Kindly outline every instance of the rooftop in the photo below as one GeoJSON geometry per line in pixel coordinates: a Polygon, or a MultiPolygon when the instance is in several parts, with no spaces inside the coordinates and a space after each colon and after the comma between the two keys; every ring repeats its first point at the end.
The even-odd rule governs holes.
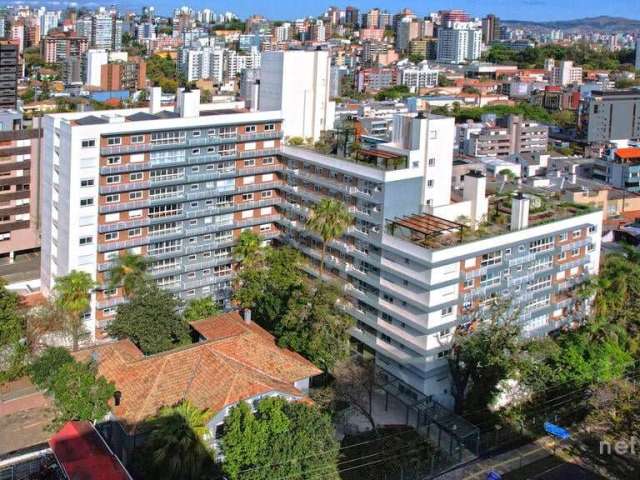
{"type": "Polygon", "coordinates": [[[586,205],[576,204],[560,199],[558,193],[526,185],[508,184],[504,186],[499,182],[487,182],[487,195],[489,202],[487,222],[481,223],[475,231],[469,226],[467,218],[458,218],[455,222],[430,215],[416,215],[390,220],[387,224],[387,230],[392,235],[432,250],[440,250],[475,241],[508,233],[510,232],[511,199],[518,190],[530,199],[529,228],[593,212],[599,209],[586,205]]]}
{"type": "Polygon", "coordinates": [[[160,407],[173,405],[186,399],[198,407],[216,412],[241,400],[274,391],[285,393],[304,399],[304,394],[293,386],[295,382],[322,373],[315,366],[298,354],[278,347],[270,334],[254,323],[246,323],[237,312],[220,315],[196,322],[191,325],[205,340],[198,343],[147,357],[129,340],[123,340],[83,350],[75,354],[81,360],[95,360],[98,366],[98,373],[114,383],[122,395],[119,405],[112,404],[110,408],[126,429],[134,431],[138,425],[157,413],[160,407]]]}
{"type": "Polygon", "coordinates": [[[640,161],[640,148],[634,147],[628,147],[624,148],[618,148],[615,152],[615,156],[621,159],[626,162],[627,161],[631,161],[633,160],[640,161]]]}

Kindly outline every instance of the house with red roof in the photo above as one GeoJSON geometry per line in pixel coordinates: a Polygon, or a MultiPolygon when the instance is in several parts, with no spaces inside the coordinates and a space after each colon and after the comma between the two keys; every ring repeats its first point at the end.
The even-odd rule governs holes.
{"type": "Polygon", "coordinates": [[[79,361],[95,361],[98,373],[116,385],[117,393],[110,405],[112,422],[108,426],[100,428],[110,445],[125,463],[134,448],[145,435],[146,421],[155,416],[162,407],[175,405],[186,399],[200,409],[207,409],[215,413],[209,423],[209,443],[215,448],[225,417],[233,406],[243,401],[253,406],[261,399],[270,396],[279,396],[291,401],[310,401],[307,395],[311,378],[322,373],[313,364],[295,352],[278,347],[273,336],[259,326],[234,311],[191,323],[200,340],[196,343],[162,353],[146,356],[128,339],[113,342],[82,350],[74,354],[79,361]]]}

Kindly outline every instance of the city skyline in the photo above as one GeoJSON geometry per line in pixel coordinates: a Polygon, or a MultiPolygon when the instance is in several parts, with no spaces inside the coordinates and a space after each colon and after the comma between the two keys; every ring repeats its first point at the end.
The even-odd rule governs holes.
{"type": "MultiPolygon", "coordinates": [[[[427,4],[414,0],[401,1],[393,0],[379,0],[375,2],[361,1],[354,1],[343,3],[335,2],[324,5],[318,3],[286,1],[274,3],[266,2],[258,4],[248,0],[237,0],[233,2],[214,4],[201,0],[186,2],[171,2],[164,0],[159,2],[113,2],[122,10],[133,9],[137,11],[144,5],[154,5],[159,15],[170,15],[173,9],[186,5],[196,9],[208,8],[216,12],[232,11],[242,18],[255,14],[263,15],[272,19],[289,19],[320,15],[325,9],[332,5],[343,7],[350,5],[357,7],[362,11],[377,7],[392,12],[398,11],[403,8],[409,8],[419,15],[426,15],[433,11],[449,9],[463,9],[475,16],[480,17],[492,13],[506,20],[537,21],[561,21],[602,16],[608,16],[640,20],[640,16],[629,15],[637,5],[634,0],[621,0],[614,4],[592,1],[580,2],[569,0],[561,0],[553,3],[553,8],[549,8],[552,3],[546,0],[523,0],[519,2],[500,0],[480,4],[470,0],[459,0],[455,2],[440,0],[435,0],[427,4]]],[[[41,5],[51,8],[66,8],[66,6],[81,6],[91,8],[107,5],[97,1],[84,2],[42,1],[27,1],[6,2],[6,5],[41,5]]]]}

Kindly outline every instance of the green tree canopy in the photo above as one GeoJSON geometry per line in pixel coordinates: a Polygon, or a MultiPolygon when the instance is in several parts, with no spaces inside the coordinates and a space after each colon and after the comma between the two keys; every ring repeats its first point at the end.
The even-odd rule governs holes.
{"type": "Polygon", "coordinates": [[[320,268],[320,274],[322,277],[328,243],[342,236],[353,222],[353,218],[344,203],[338,200],[329,198],[323,198],[320,202],[316,203],[312,208],[310,217],[306,224],[307,228],[321,237],[322,241],[322,246],[320,268]]]}
{"type": "Polygon", "coordinates": [[[30,370],[31,379],[35,385],[44,390],[50,389],[55,377],[62,366],[66,364],[75,361],[70,353],[63,347],[48,347],[42,354],[33,361],[30,370]]]}
{"type": "Polygon", "coordinates": [[[224,455],[223,472],[231,480],[270,480],[274,478],[295,478],[303,480],[311,480],[317,478],[337,480],[338,443],[335,439],[335,433],[329,417],[319,411],[316,407],[297,402],[290,403],[281,398],[273,397],[260,401],[255,414],[246,403],[242,402],[231,410],[229,415],[225,420],[222,442],[222,454],[224,455]]]}
{"type": "Polygon", "coordinates": [[[146,354],[153,354],[168,350],[180,345],[189,343],[190,339],[189,326],[179,313],[180,303],[172,293],[161,289],[154,284],[147,283],[139,287],[129,302],[118,306],[116,317],[107,327],[108,334],[116,338],[128,338],[132,341],[146,354]]]}
{"type": "Polygon", "coordinates": [[[215,300],[210,297],[202,297],[204,298],[194,299],[189,301],[184,311],[184,317],[186,321],[190,322],[208,318],[223,312],[215,300]]]}
{"type": "Polygon", "coordinates": [[[68,274],[55,279],[54,292],[56,305],[64,315],[64,331],[72,339],[72,347],[74,351],[78,349],[79,342],[87,333],[84,326],[84,321],[82,316],[90,307],[90,296],[91,292],[95,287],[95,283],[88,273],[74,270],[68,274]]]}
{"type": "Polygon", "coordinates": [[[125,252],[124,254],[119,256],[115,264],[110,271],[110,278],[109,285],[111,289],[121,285],[126,296],[132,296],[137,288],[144,284],[147,279],[146,271],[148,267],[148,263],[146,259],[140,255],[125,252]]]}
{"type": "Polygon", "coordinates": [[[485,408],[493,399],[497,391],[498,382],[507,378],[515,364],[517,355],[520,351],[519,340],[520,329],[515,320],[515,313],[505,304],[495,304],[488,313],[477,313],[478,317],[468,328],[460,329],[455,333],[448,360],[452,381],[452,394],[455,402],[454,409],[458,414],[462,414],[468,403],[473,402],[473,407],[480,409],[485,408]]]}
{"type": "Polygon", "coordinates": [[[337,285],[321,281],[312,283],[305,283],[303,287],[294,292],[288,304],[288,310],[277,325],[275,331],[280,346],[287,347],[299,352],[320,368],[326,371],[332,370],[336,362],[347,357],[349,350],[350,329],[353,324],[352,319],[338,309],[337,302],[340,296],[340,290],[337,285]]]}
{"type": "Polygon", "coordinates": [[[204,438],[208,431],[207,423],[212,418],[212,412],[199,409],[186,400],[174,406],[162,408],[157,416],[148,422],[150,432],[140,452],[140,459],[136,461],[134,469],[139,470],[142,477],[163,480],[183,479],[188,480],[202,480],[216,478],[216,467],[213,460],[213,453],[205,443],[204,438]]]}
{"type": "Polygon", "coordinates": [[[26,339],[27,334],[26,329],[25,318],[19,310],[20,308],[18,295],[10,291],[6,287],[6,281],[0,277],[0,384],[7,380],[11,380],[16,378],[25,372],[28,350],[26,339]]]}

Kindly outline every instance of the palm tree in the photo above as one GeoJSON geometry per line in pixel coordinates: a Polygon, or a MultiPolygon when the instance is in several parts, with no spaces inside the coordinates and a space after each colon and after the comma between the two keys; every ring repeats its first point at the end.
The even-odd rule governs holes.
{"type": "Polygon", "coordinates": [[[110,288],[114,288],[120,285],[123,287],[124,295],[128,297],[132,295],[135,291],[146,279],[146,274],[148,263],[144,257],[126,251],[125,254],[119,257],[115,265],[110,272],[110,280],[109,284],[110,288]]]}
{"type": "Polygon", "coordinates": [[[314,205],[311,211],[311,215],[307,223],[307,227],[322,238],[323,243],[322,248],[320,268],[320,278],[323,272],[327,246],[329,242],[342,236],[354,220],[344,204],[340,201],[335,199],[323,198],[320,202],[314,205]]]}
{"type": "Polygon", "coordinates": [[[203,440],[208,433],[208,423],[212,416],[212,412],[198,409],[188,401],[183,401],[172,407],[163,407],[156,418],[151,421],[152,430],[145,444],[154,469],[160,478],[172,479],[177,478],[188,480],[199,480],[204,477],[205,473],[213,468],[212,453],[203,440]]]}
{"type": "Polygon", "coordinates": [[[75,352],[78,348],[79,340],[85,333],[82,316],[90,307],[90,296],[91,292],[95,287],[95,283],[88,273],[74,270],[72,270],[68,275],[56,278],[54,289],[55,295],[55,303],[62,313],[64,318],[63,322],[65,332],[71,337],[73,350],[75,352]]]}
{"type": "Polygon", "coordinates": [[[262,257],[262,241],[259,235],[250,230],[246,230],[241,232],[238,243],[234,248],[233,253],[235,260],[237,261],[240,268],[255,266],[262,257]]]}

